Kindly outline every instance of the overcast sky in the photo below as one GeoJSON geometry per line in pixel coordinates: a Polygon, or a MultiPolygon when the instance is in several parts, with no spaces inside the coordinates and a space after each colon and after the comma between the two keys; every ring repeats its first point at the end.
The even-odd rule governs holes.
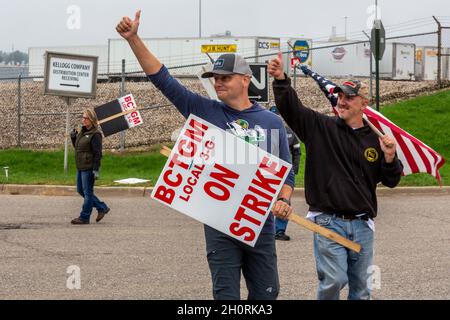
{"type": "MultiPolygon", "coordinates": [[[[133,17],[136,9],[142,9],[140,33],[142,37],[197,37],[199,33],[199,0],[42,0],[38,1],[22,0],[0,0],[0,19],[2,27],[0,39],[0,50],[8,51],[12,49],[25,51],[34,46],[90,45],[107,44],[107,38],[116,38],[115,26],[122,16],[127,15],[133,17]],[[75,5],[75,11],[67,12],[70,7],[75,5]]],[[[347,20],[347,34],[354,37],[355,31],[360,37],[360,31],[367,28],[367,24],[374,12],[370,7],[375,4],[375,0],[239,0],[202,0],[202,35],[207,36],[230,30],[234,36],[259,36],[294,37],[301,36],[316,39],[321,37],[325,40],[331,33],[332,26],[336,26],[338,33],[344,33],[347,20]]],[[[441,16],[447,26],[450,26],[450,0],[379,0],[382,21],[386,27],[395,25],[397,34],[404,34],[436,30],[431,15],[441,16]]],[[[450,39],[450,30],[444,37],[450,39]]]]}

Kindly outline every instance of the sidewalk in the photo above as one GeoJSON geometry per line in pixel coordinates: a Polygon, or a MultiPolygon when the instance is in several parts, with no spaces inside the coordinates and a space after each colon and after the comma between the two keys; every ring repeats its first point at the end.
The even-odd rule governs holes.
{"type": "MultiPolygon", "coordinates": [[[[0,186],[0,194],[9,195],[28,195],[51,196],[72,196],[77,195],[76,188],[75,186],[43,185],[26,185],[4,184],[0,186]]],[[[392,189],[384,187],[377,188],[377,193],[379,196],[400,195],[450,195],[450,186],[441,187],[399,187],[392,189]]],[[[95,187],[95,193],[103,197],[118,196],[127,197],[140,197],[151,194],[153,187],[95,187]]],[[[295,188],[294,192],[294,196],[304,198],[304,188],[295,188]]]]}

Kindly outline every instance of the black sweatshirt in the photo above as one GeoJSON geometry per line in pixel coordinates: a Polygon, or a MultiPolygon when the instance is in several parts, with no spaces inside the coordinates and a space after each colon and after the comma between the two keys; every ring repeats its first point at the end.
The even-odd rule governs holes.
{"type": "Polygon", "coordinates": [[[296,136],[292,129],[287,126],[285,126],[286,130],[289,147],[292,159],[292,166],[295,176],[299,173],[300,162],[301,152],[300,142],[296,136]]]}
{"type": "Polygon", "coordinates": [[[306,152],[305,181],[305,190],[306,202],[310,205],[309,210],[313,211],[353,215],[367,213],[373,218],[377,215],[376,185],[380,182],[386,186],[393,188],[399,183],[403,167],[401,161],[396,157],[392,163],[386,163],[380,145],[378,137],[365,122],[364,127],[354,130],[338,117],[330,117],[307,108],[301,103],[291,85],[290,78],[284,80],[275,80],[273,86],[277,108],[289,126],[305,144],[306,152]]]}

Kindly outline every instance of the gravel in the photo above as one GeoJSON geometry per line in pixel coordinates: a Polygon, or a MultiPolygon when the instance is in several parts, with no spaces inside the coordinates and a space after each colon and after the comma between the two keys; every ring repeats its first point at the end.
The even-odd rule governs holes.
{"type": "MultiPolygon", "coordinates": [[[[38,149],[61,148],[64,144],[66,102],[61,97],[43,96],[43,82],[29,81],[23,81],[21,87],[21,146],[28,148],[38,149]],[[45,115],[45,113],[61,113],[56,115],[45,115]],[[25,115],[32,113],[39,115],[25,115]]],[[[152,107],[163,106],[153,109],[141,111],[144,121],[143,125],[126,131],[126,147],[144,147],[159,143],[170,141],[172,133],[184,124],[184,119],[171,103],[149,82],[126,82],[126,92],[133,94],[140,107],[152,107]]],[[[0,122],[0,149],[13,147],[17,145],[18,119],[17,102],[17,81],[0,81],[0,113],[2,118],[0,122]]],[[[384,103],[393,102],[436,90],[436,83],[428,81],[417,82],[405,81],[381,81],[381,98],[384,103]]],[[[71,116],[70,127],[76,127],[81,121],[81,113],[85,107],[94,107],[105,103],[118,97],[120,92],[120,83],[99,83],[97,87],[97,97],[93,99],[77,99],[71,103],[70,112],[79,113],[71,116]]],[[[297,83],[297,91],[305,105],[315,110],[328,114],[332,111],[328,102],[313,80],[309,78],[298,78],[297,83]]],[[[198,79],[183,78],[179,80],[189,89],[202,95],[206,95],[206,91],[202,88],[198,79]]],[[[119,134],[104,138],[104,148],[109,149],[119,148],[119,134]]],[[[269,105],[274,105],[272,91],[269,105]]],[[[343,81],[338,79],[331,79],[337,82],[343,81]]]]}

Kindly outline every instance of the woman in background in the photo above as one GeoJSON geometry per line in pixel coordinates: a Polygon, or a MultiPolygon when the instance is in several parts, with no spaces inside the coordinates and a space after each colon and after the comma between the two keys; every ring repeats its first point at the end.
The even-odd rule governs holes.
{"type": "Polygon", "coordinates": [[[71,133],[71,138],[75,151],[75,156],[77,172],[77,191],[84,199],[82,209],[79,217],[72,220],[71,224],[89,224],[93,207],[97,208],[98,214],[96,220],[98,223],[111,209],[94,195],[94,181],[99,178],[99,172],[102,155],[102,135],[98,128],[98,118],[93,110],[88,109],[83,113],[82,126],[80,133],[74,129],[71,133]]]}

